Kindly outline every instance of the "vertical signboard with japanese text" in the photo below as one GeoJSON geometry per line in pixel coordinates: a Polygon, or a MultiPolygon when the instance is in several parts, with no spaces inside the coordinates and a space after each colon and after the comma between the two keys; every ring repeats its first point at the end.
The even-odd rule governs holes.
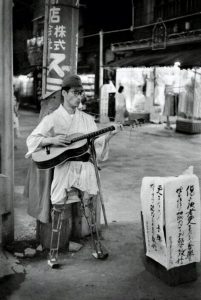
{"type": "Polygon", "coordinates": [[[164,196],[164,188],[163,179],[159,177],[145,177],[142,182],[141,191],[141,196],[142,210],[144,223],[144,227],[147,255],[162,265],[166,265],[166,261],[167,253],[165,238],[164,229],[164,200],[163,202],[164,196]]]}
{"type": "Polygon", "coordinates": [[[176,267],[188,264],[194,262],[200,262],[200,200],[199,181],[197,176],[192,174],[193,175],[182,175],[172,181],[167,181],[165,185],[167,202],[165,213],[165,218],[168,225],[166,229],[167,237],[167,248],[168,266],[169,268],[176,267]]]}
{"type": "Polygon", "coordinates": [[[143,178],[141,190],[141,197],[144,226],[147,255],[168,269],[169,269],[200,261],[200,202],[199,179],[193,174],[191,175],[181,175],[177,177],[169,177],[165,178],[159,177],[147,177],[143,178]]]}
{"type": "Polygon", "coordinates": [[[78,15],[79,1],[75,0],[46,0],[46,18],[45,31],[46,47],[44,47],[44,54],[43,67],[45,71],[45,76],[43,72],[43,95],[46,94],[47,95],[54,91],[59,90],[61,87],[62,80],[66,73],[76,73],[77,67],[78,38],[78,15]]]}

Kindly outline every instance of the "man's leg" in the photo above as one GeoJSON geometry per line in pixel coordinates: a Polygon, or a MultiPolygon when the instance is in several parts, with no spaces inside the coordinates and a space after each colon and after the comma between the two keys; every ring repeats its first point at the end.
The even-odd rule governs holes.
{"type": "Polygon", "coordinates": [[[99,231],[98,230],[96,219],[96,201],[98,200],[94,200],[94,197],[90,196],[87,197],[87,198],[83,196],[81,196],[81,207],[82,213],[85,217],[89,228],[92,242],[94,252],[92,254],[95,258],[102,259],[104,259],[108,257],[108,253],[103,245],[101,244],[99,231]]]}
{"type": "Polygon", "coordinates": [[[58,255],[60,239],[62,224],[62,211],[64,214],[64,206],[62,205],[54,205],[52,211],[51,215],[52,217],[52,228],[50,245],[50,249],[49,256],[48,265],[54,268],[59,266],[58,261],[58,255]]]}
{"type": "Polygon", "coordinates": [[[81,200],[78,196],[78,190],[72,189],[69,193],[66,189],[66,198],[63,204],[56,204],[53,206],[52,213],[52,228],[50,246],[50,250],[48,264],[49,265],[53,268],[59,267],[58,259],[58,255],[60,244],[61,231],[63,232],[64,227],[63,229],[62,227],[63,225],[71,227],[69,222],[66,222],[69,217],[69,211],[71,207],[70,204],[74,202],[78,202],[81,200]]]}

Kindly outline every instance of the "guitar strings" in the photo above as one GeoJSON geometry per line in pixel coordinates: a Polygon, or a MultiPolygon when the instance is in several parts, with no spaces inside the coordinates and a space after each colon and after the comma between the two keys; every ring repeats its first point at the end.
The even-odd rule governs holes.
{"type": "MultiPolygon", "coordinates": [[[[121,124],[124,126],[130,127],[129,134],[129,140],[131,140],[131,136],[134,128],[139,127],[140,127],[145,124],[145,119],[143,118],[139,118],[137,119],[129,120],[127,124],[123,125],[125,124],[121,124]]],[[[100,117],[102,115],[100,114],[90,112],[89,114],[96,117],[100,117]]],[[[108,115],[107,117],[110,119],[111,122],[111,119],[115,120],[115,117],[111,116],[108,115]]]]}

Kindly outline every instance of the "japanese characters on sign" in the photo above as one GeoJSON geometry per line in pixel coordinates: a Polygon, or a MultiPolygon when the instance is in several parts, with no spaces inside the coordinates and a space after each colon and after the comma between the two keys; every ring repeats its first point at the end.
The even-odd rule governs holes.
{"type": "Polygon", "coordinates": [[[169,268],[185,265],[194,262],[200,262],[200,200],[199,181],[197,176],[193,175],[182,175],[176,178],[170,182],[169,180],[165,185],[166,193],[166,208],[165,215],[166,221],[167,243],[167,248],[168,252],[167,263],[169,268]]]}
{"type": "Polygon", "coordinates": [[[165,238],[163,228],[164,223],[163,214],[163,200],[164,194],[163,181],[159,178],[151,178],[145,177],[142,182],[141,194],[142,208],[143,215],[144,221],[144,226],[146,245],[147,255],[163,265],[166,263],[166,255],[167,257],[165,238]]]}
{"type": "Polygon", "coordinates": [[[177,263],[179,264],[183,264],[184,256],[184,252],[185,252],[183,248],[184,246],[184,232],[182,226],[183,228],[183,212],[184,214],[182,206],[183,203],[182,198],[182,193],[183,187],[181,186],[176,190],[177,196],[177,208],[176,217],[178,232],[177,238],[178,252],[177,263]]]}
{"type": "Polygon", "coordinates": [[[70,72],[75,69],[75,64],[77,57],[77,44],[78,34],[76,30],[77,20],[74,16],[76,10],[76,5],[79,5],[79,1],[76,1],[74,6],[67,3],[69,1],[55,0],[50,0],[49,5],[49,18],[47,29],[47,69],[46,82],[45,93],[47,94],[60,89],[63,77],[64,77],[65,73],[70,72]]]}
{"type": "Polygon", "coordinates": [[[187,251],[186,255],[188,260],[191,262],[195,254],[194,253],[194,246],[192,240],[193,226],[197,225],[196,224],[195,215],[196,207],[195,209],[194,194],[194,185],[191,185],[187,187],[186,191],[188,199],[188,203],[187,210],[186,214],[187,214],[188,240],[187,251]]]}
{"type": "Polygon", "coordinates": [[[145,177],[142,182],[141,193],[142,208],[144,223],[145,236],[147,252],[146,255],[150,257],[164,266],[168,269],[200,261],[200,195],[198,178],[193,174],[191,175],[183,175],[176,177],[163,178],[155,177],[145,177]]]}

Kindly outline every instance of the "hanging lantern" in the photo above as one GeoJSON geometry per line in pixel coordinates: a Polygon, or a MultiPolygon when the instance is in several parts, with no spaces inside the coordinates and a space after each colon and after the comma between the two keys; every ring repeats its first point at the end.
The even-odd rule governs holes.
{"type": "Polygon", "coordinates": [[[190,30],[190,22],[185,22],[185,30],[188,30],[186,31],[190,30]]]}
{"type": "Polygon", "coordinates": [[[166,47],[167,32],[165,24],[162,19],[163,18],[159,18],[156,23],[153,29],[152,34],[152,50],[154,50],[165,49],[166,47]]]}

